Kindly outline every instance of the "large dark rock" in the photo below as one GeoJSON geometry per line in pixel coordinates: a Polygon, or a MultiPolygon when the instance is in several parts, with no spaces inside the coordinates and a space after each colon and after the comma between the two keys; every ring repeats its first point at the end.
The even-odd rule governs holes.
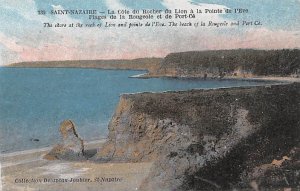
{"type": "Polygon", "coordinates": [[[58,159],[67,160],[80,160],[84,159],[84,149],[83,140],[78,136],[74,123],[70,120],[64,120],[60,125],[60,131],[62,140],[60,144],[56,145],[49,153],[44,156],[45,159],[52,160],[58,159]]]}
{"type": "Polygon", "coordinates": [[[211,90],[194,90],[182,92],[152,93],[131,94],[123,95],[109,126],[109,133],[108,140],[93,159],[97,161],[154,162],[149,175],[139,189],[143,190],[222,190],[238,188],[248,189],[256,185],[260,188],[273,190],[278,188],[291,187],[296,188],[299,184],[299,172],[296,167],[299,163],[298,157],[300,136],[300,84],[288,84],[263,87],[246,87],[211,90]],[[286,177],[267,176],[281,168],[290,170],[286,177]],[[281,166],[275,168],[272,164],[273,160],[288,159],[292,159],[283,161],[281,166]],[[255,173],[257,168],[268,165],[262,173],[255,173]]]}

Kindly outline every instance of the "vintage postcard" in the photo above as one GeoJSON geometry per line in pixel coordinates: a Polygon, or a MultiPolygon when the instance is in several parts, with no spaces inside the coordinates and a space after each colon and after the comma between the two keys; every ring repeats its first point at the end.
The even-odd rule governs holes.
{"type": "Polygon", "coordinates": [[[246,1],[226,0],[25,0],[0,0],[0,191],[206,191],[217,190],[240,191],[285,191],[300,190],[300,0],[250,0],[246,1]]]}

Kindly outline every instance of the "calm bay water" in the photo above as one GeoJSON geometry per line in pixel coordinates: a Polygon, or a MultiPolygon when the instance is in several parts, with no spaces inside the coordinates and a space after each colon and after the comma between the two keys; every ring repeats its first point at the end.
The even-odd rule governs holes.
{"type": "Polygon", "coordinates": [[[123,93],[130,93],[150,91],[153,92],[160,92],[170,90],[186,90],[196,88],[214,88],[223,87],[246,86],[265,84],[266,82],[243,81],[231,80],[221,80],[180,79],[162,78],[145,79],[127,78],[130,76],[139,74],[144,72],[139,71],[117,70],[79,69],[61,69],[5,68],[0,68],[0,152],[4,153],[29,149],[39,148],[55,144],[59,141],[59,135],[58,130],[60,122],[66,119],[70,119],[74,121],[81,137],[85,140],[93,140],[107,137],[107,128],[109,121],[119,100],[119,95],[123,93]],[[40,141],[32,141],[37,138],[40,141]]]}

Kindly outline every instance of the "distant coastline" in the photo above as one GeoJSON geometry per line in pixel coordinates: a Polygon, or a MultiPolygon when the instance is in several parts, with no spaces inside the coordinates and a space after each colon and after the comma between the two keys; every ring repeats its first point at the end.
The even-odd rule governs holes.
{"type": "Polygon", "coordinates": [[[155,71],[159,69],[160,63],[163,59],[161,58],[139,58],[135,59],[129,60],[125,59],[121,59],[101,60],[77,60],[55,61],[45,61],[23,62],[10,64],[3,67],[10,68],[81,68],[104,69],[111,69],[136,70],[140,70],[155,71]]]}
{"type": "Polygon", "coordinates": [[[141,58],[129,60],[123,59],[101,60],[54,61],[28,62],[15,63],[5,66],[16,68],[22,67],[31,68],[84,68],[107,69],[143,70],[149,71],[145,74],[136,76],[133,77],[145,78],[162,77],[197,78],[207,78],[246,79],[259,79],[268,80],[268,78],[279,80],[288,80],[289,81],[300,78],[300,49],[266,50],[242,49],[235,49],[233,50],[218,50],[196,51],[172,53],[168,54],[165,58],[141,58]]]}

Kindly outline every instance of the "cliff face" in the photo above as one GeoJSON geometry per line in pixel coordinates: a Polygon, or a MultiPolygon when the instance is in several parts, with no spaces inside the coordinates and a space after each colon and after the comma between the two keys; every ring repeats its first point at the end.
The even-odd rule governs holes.
{"type": "MultiPolygon", "coordinates": [[[[262,165],[271,163],[273,159],[280,159],[284,156],[290,157],[289,164],[299,164],[298,153],[300,133],[300,84],[291,84],[289,85],[276,85],[268,87],[255,87],[209,90],[194,90],[185,92],[151,93],[146,93],[127,95],[122,95],[116,111],[109,125],[109,139],[96,155],[95,160],[100,161],[117,161],[132,162],[153,161],[154,164],[149,175],[141,186],[140,190],[170,190],[174,189],[185,190],[203,190],[224,189],[238,187],[248,187],[253,179],[261,182],[265,181],[263,187],[284,186],[285,182],[282,177],[266,180],[265,173],[270,173],[271,168],[265,168],[264,173],[257,174],[253,172],[262,165]]],[[[299,184],[295,181],[296,171],[291,170],[288,179],[290,187],[299,184]]]]}
{"type": "Polygon", "coordinates": [[[166,56],[159,69],[151,75],[164,76],[174,76],[203,77],[207,74],[207,77],[215,77],[236,76],[240,77],[263,76],[300,76],[300,50],[296,49],[292,50],[272,50],[268,51],[264,50],[239,49],[237,50],[228,50],[206,51],[185,52],[177,53],[172,53],[166,56]]]}

